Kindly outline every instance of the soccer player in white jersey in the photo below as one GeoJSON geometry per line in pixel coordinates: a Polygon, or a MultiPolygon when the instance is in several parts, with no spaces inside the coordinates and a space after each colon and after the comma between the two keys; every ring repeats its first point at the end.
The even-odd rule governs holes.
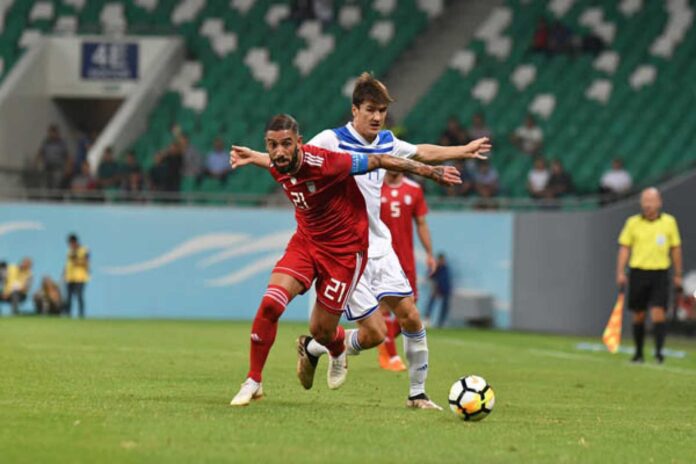
{"type": "MultiPolygon", "coordinates": [[[[406,406],[419,409],[442,409],[431,401],[424,390],[428,369],[428,348],[425,330],[415,303],[412,290],[391,244],[390,232],[380,218],[381,190],[385,173],[384,169],[354,177],[366,201],[369,223],[369,241],[368,260],[365,271],[349,300],[345,311],[347,319],[358,323],[358,329],[346,331],[346,342],[349,355],[357,355],[362,350],[375,347],[382,343],[386,335],[386,324],[377,307],[383,305],[396,315],[402,330],[404,349],[409,367],[409,393],[406,406]]],[[[340,128],[323,131],[307,143],[329,150],[353,153],[386,154],[409,158],[428,164],[440,164],[448,161],[471,158],[485,159],[491,145],[486,137],[462,146],[445,147],[433,145],[414,145],[397,139],[391,131],[383,130],[389,104],[393,101],[385,85],[368,73],[363,73],[356,82],[352,100],[353,121],[340,128]]],[[[306,335],[298,339],[298,377],[305,388],[311,386],[318,357],[327,350],[306,335]]],[[[267,159],[233,160],[233,167],[251,163],[261,166],[267,165],[267,159]]]]}

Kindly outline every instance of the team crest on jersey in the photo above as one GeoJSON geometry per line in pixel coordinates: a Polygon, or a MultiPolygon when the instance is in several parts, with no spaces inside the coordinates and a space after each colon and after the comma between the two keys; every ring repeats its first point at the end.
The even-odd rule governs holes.
{"type": "Polygon", "coordinates": [[[409,194],[405,195],[404,200],[406,205],[410,205],[412,202],[412,198],[409,194]]]}
{"type": "Polygon", "coordinates": [[[310,181],[310,182],[307,183],[307,187],[309,192],[312,193],[316,192],[316,187],[315,183],[310,181]]]}
{"type": "Polygon", "coordinates": [[[292,185],[296,185],[297,183],[297,179],[293,177],[291,177],[290,180],[292,185]]]}

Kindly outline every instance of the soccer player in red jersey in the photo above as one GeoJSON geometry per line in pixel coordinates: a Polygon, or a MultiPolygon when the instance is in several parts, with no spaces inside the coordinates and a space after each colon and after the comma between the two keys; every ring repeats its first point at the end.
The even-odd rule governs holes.
{"type": "MultiPolygon", "coordinates": [[[[392,246],[413,291],[414,301],[418,300],[416,269],[413,240],[413,223],[415,222],[419,239],[426,253],[426,262],[429,272],[433,272],[436,265],[433,255],[430,231],[426,221],[428,210],[421,185],[406,177],[401,172],[387,171],[381,191],[381,212],[380,217],[391,233],[392,246]]],[[[380,310],[385,318],[387,325],[387,332],[384,343],[378,347],[379,353],[379,364],[384,369],[394,371],[405,371],[406,367],[399,356],[396,348],[395,339],[400,332],[400,326],[396,317],[392,315],[386,306],[380,306],[380,310]]]]}
{"type": "MultiPolygon", "coordinates": [[[[287,247],[284,255],[276,264],[252,326],[249,373],[240,390],[230,403],[234,406],[243,406],[263,396],[262,371],[277,332],[277,322],[288,304],[296,295],[305,292],[316,279],[317,298],[310,320],[310,332],[314,340],[325,347],[330,354],[328,382],[330,388],[338,388],[345,380],[347,369],[344,330],[338,323],[347,302],[365,267],[368,244],[368,223],[365,202],[352,176],[383,168],[410,172],[428,177],[445,185],[460,183],[458,170],[448,167],[432,167],[416,162],[389,156],[355,155],[334,152],[311,146],[303,146],[297,123],[290,115],[277,115],[271,119],[266,128],[265,142],[269,157],[268,169],[276,181],[281,184],[287,196],[294,203],[297,228],[287,247]]],[[[260,154],[243,147],[233,147],[231,158],[241,159],[260,154]]]]}

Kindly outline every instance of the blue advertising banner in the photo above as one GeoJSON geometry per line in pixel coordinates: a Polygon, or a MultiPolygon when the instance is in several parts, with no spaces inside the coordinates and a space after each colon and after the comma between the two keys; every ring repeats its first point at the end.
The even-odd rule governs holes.
{"type": "MultiPolygon", "coordinates": [[[[15,263],[25,256],[34,260],[34,290],[44,275],[60,280],[67,253],[67,235],[74,232],[90,250],[92,278],[86,288],[87,317],[189,318],[252,319],[265,290],[270,272],[295,229],[292,209],[259,209],[86,205],[0,204],[0,259],[15,263]]],[[[512,215],[507,213],[431,213],[428,218],[436,251],[445,251],[453,271],[454,287],[479,289],[494,295],[497,326],[507,328],[511,287],[512,231],[512,215]]],[[[283,319],[307,320],[310,296],[304,295],[291,303],[283,319]]],[[[427,301],[427,282],[421,277],[421,310],[427,301]]],[[[420,277],[425,274],[422,252],[417,254],[420,277]]]]}
{"type": "Polygon", "coordinates": [[[81,69],[81,77],[84,79],[107,80],[130,80],[137,79],[139,74],[138,64],[139,62],[139,49],[137,43],[106,42],[82,42],[81,69]]]}

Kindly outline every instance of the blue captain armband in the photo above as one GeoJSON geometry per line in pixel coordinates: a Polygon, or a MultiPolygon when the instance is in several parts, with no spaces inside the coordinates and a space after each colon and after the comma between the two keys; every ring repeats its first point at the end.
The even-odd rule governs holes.
{"type": "Polygon", "coordinates": [[[352,154],[352,158],[351,175],[357,175],[364,174],[368,172],[368,156],[370,155],[364,154],[352,154]]]}

